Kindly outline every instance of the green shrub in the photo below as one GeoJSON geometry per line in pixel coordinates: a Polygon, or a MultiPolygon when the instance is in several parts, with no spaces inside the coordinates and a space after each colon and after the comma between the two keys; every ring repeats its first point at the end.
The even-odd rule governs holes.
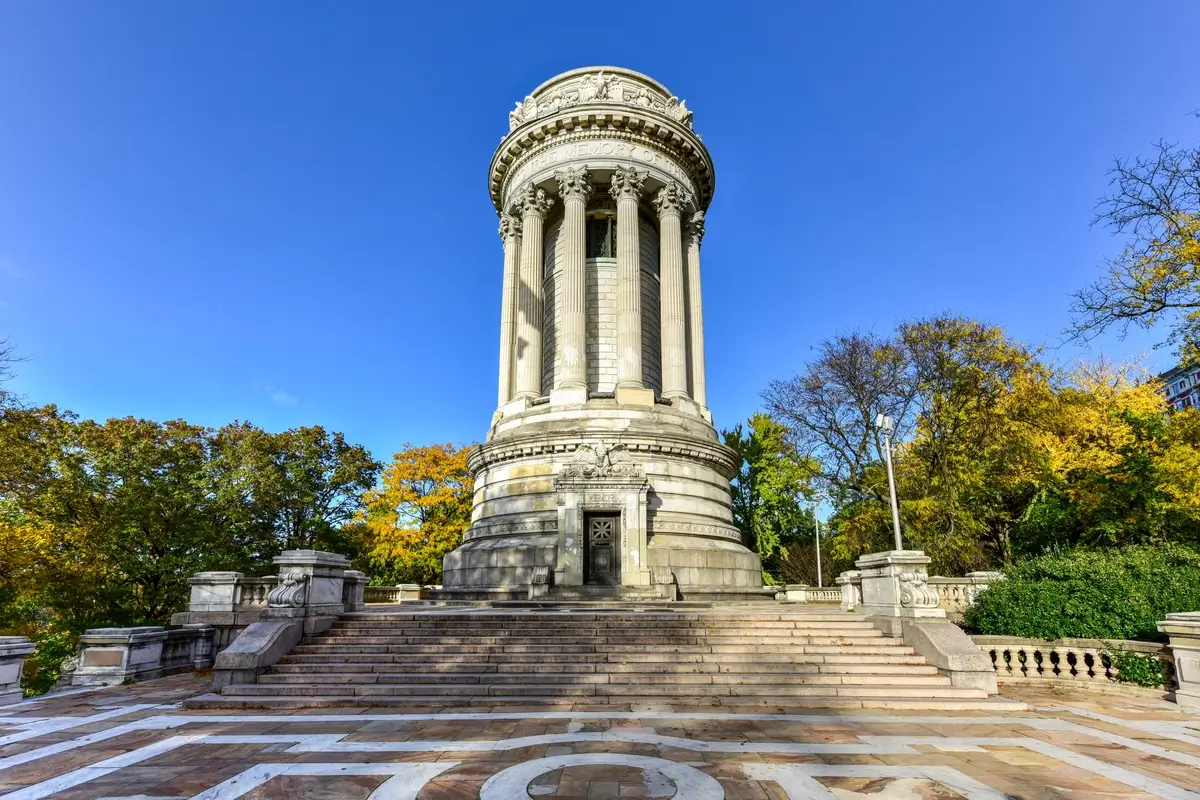
{"type": "Polygon", "coordinates": [[[1167,613],[1200,610],[1200,551],[1187,546],[1170,544],[1159,546],[1137,546],[1099,550],[1077,549],[1030,558],[1004,570],[1005,579],[983,591],[965,615],[964,624],[971,633],[1048,639],[1073,638],[1126,639],[1160,641],[1164,638],[1156,629],[1167,613]]]}
{"type": "Polygon", "coordinates": [[[1147,687],[1159,687],[1164,685],[1163,665],[1160,659],[1153,655],[1118,649],[1105,653],[1117,670],[1120,681],[1147,687]]]}

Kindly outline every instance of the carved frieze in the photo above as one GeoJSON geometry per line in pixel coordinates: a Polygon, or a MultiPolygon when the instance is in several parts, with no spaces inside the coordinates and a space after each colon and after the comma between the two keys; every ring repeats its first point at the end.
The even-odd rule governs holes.
{"type": "Polygon", "coordinates": [[[631,460],[628,454],[626,445],[621,443],[610,445],[600,442],[579,444],[571,460],[559,470],[558,476],[565,478],[575,477],[588,478],[629,477],[642,477],[644,474],[640,467],[631,460]]]}
{"type": "Polygon", "coordinates": [[[582,76],[558,85],[539,97],[529,95],[522,101],[517,101],[514,108],[509,114],[509,131],[514,130],[527,122],[551,115],[571,106],[597,102],[616,102],[658,112],[678,122],[689,129],[693,128],[693,112],[686,107],[686,102],[673,95],[667,96],[628,77],[605,73],[601,71],[582,76]]]}

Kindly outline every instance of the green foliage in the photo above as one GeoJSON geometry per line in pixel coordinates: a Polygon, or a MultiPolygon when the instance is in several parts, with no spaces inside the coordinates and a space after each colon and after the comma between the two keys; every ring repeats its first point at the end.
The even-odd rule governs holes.
{"type": "Polygon", "coordinates": [[[1117,670],[1120,681],[1146,687],[1159,687],[1164,685],[1163,664],[1157,656],[1121,649],[1106,652],[1106,656],[1117,670]]]}
{"type": "Polygon", "coordinates": [[[1078,549],[1027,559],[1003,570],[1006,579],[989,586],[966,613],[964,623],[971,633],[1016,636],[1053,640],[1063,638],[1162,640],[1156,626],[1168,613],[1200,609],[1200,551],[1182,544],[1101,549],[1078,549]]]}
{"type": "Polygon", "coordinates": [[[816,462],[799,456],[786,438],[787,428],[766,414],[756,413],[750,417],[746,426],[740,424],[722,433],[725,444],[739,457],[739,470],[732,483],[733,519],[742,534],[743,544],[761,557],[765,573],[775,573],[778,559],[790,541],[812,541],[813,527],[811,512],[805,502],[812,493],[811,485],[816,473],[816,462]]]}
{"type": "Polygon", "coordinates": [[[30,636],[36,647],[36,651],[25,659],[22,680],[23,693],[27,697],[43,694],[50,689],[59,678],[62,662],[75,652],[78,634],[59,627],[52,622],[48,622],[30,636]]]}

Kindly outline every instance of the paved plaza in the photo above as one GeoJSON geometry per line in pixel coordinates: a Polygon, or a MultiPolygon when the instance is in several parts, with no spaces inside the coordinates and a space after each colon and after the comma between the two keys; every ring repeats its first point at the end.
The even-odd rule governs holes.
{"type": "Polygon", "coordinates": [[[423,800],[658,797],[684,800],[816,798],[1023,798],[1200,798],[1200,719],[1152,697],[1041,689],[1004,693],[1029,704],[1029,713],[839,711],[752,707],[743,710],[669,706],[574,706],[552,711],[537,707],[356,709],[338,708],[291,711],[183,711],[180,702],[210,689],[206,680],[188,675],[135,685],[53,696],[0,709],[0,796],[14,800],[41,798],[360,798],[423,800]]]}

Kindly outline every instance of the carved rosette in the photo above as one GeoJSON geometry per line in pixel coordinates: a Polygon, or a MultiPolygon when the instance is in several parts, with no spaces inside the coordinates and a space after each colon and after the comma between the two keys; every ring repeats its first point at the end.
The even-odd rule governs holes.
{"type": "Polygon", "coordinates": [[[899,576],[900,588],[900,605],[904,608],[922,609],[937,608],[939,604],[938,592],[927,585],[927,573],[923,571],[903,572],[899,576]]]}
{"type": "Polygon", "coordinates": [[[554,201],[541,189],[530,184],[516,199],[516,203],[523,216],[536,215],[543,218],[552,206],[554,201]]]}
{"type": "Polygon", "coordinates": [[[506,213],[501,215],[499,227],[499,234],[502,240],[506,242],[510,239],[519,239],[521,231],[521,222],[519,218],[506,213]]]}
{"type": "Polygon", "coordinates": [[[661,188],[652,202],[654,207],[660,216],[671,214],[680,214],[684,206],[688,201],[687,191],[679,184],[672,181],[661,188]]]}
{"type": "Polygon", "coordinates": [[[685,226],[685,234],[688,238],[688,244],[699,247],[705,232],[705,216],[703,211],[695,211],[685,226]]]}
{"type": "Polygon", "coordinates": [[[283,574],[281,584],[271,590],[267,598],[267,606],[272,607],[284,607],[299,608],[305,605],[307,585],[309,576],[305,573],[299,572],[292,572],[283,574]]]}
{"type": "Polygon", "coordinates": [[[610,188],[610,194],[614,200],[618,201],[624,197],[639,200],[643,193],[644,183],[648,176],[648,172],[640,172],[633,168],[617,167],[612,174],[610,188]]]}
{"type": "Polygon", "coordinates": [[[586,202],[592,193],[593,189],[590,179],[590,174],[586,165],[575,168],[569,167],[554,173],[554,177],[558,184],[561,198],[565,201],[572,199],[580,199],[586,202]]]}

